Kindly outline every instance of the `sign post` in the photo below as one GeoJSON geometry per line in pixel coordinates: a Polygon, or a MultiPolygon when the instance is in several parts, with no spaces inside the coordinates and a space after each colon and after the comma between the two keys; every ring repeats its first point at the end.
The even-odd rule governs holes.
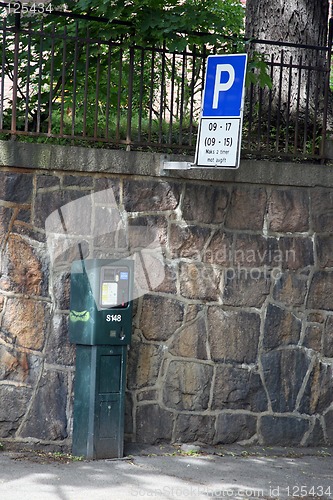
{"type": "Polygon", "coordinates": [[[239,166],[243,110],[245,74],[247,58],[247,54],[236,54],[234,55],[216,55],[208,56],[207,62],[206,77],[203,98],[202,114],[200,120],[194,167],[208,167],[239,168],[239,166]]]}

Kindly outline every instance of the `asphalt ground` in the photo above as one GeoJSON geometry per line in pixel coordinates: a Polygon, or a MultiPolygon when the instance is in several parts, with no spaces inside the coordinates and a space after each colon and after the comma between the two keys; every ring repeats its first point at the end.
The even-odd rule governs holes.
{"type": "Polygon", "coordinates": [[[81,460],[64,453],[32,450],[1,451],[0,456],[0,500],[109,500],[156,499],[161,500],[182,499],[195,499],[202,500],[222,498],[230,498],[238,500],[266,499],[333,499],[333,448],[279,448],[228,446],[222,447],[201,447],[198,451],[194,448],[166,445],[145,447],[131,446],[125,448],[126,457],[119,459],[107,459],[91,461],[81,460]]]}

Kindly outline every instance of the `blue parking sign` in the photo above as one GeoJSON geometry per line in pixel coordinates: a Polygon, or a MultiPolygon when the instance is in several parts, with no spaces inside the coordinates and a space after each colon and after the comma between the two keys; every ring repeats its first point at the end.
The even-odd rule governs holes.
{"type": "Polygon", "coordinates": [[[247,58],[247,54],[234,54],[230,55],[214,55],[208,56],[207,62],[205,86],[203,100],[202,117],[240,117],[242,110],[243,93],[247,58]]]}

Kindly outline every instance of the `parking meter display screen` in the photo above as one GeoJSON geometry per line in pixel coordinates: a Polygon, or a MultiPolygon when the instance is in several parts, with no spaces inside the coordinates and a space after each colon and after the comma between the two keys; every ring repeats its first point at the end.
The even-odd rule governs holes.
{"type": "Polygon", "coordinates": [[[100,306],[103,308],[109,308],[116,307],[124,308],[128,306],[129,298],[129,269],[125,267],[106,266],[101,268],[101,275],[100,306]]]}

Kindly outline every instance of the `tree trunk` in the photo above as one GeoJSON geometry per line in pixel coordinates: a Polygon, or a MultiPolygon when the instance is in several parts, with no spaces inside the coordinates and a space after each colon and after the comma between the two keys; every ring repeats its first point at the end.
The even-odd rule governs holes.
{"type": "Polygon", "coordinates": [[[317,45],[325,46],[327,42],[327,36],[328,14],[329,4],[328,0],[247,0],[246,9],[246,36],[250,38],[254,38],[289,42],[298,44],[317,45]]]}
{"type": "Polygon", "coordinates": [[[325,48],[328,42],[328,22],[329,4],[328,0],[256,0],[247,0],[246,11],[246,38],[280,42],[280,45],[265,43],[250,43],[250,53],[264,54],[268,65],[268,69],[272,82],[272,89],[261,91],[252,90],[252,109],[260,108],[261,112],[269,110],[269,120],[276,125],[290,127],[292,123],[297,137],[298,130],[303,130],[305,135],[312,135],[314,139],[325,132],[325,94],[327,98],[328,58],[328,52],[325,48]],[[290,44],[298,44],[303,46],[282,46],[286,42],[290,44]],[[259,106],[253,106],[261,100],[259,106]],[[308,44],[312,47],[303,47],[308,44]]]}

